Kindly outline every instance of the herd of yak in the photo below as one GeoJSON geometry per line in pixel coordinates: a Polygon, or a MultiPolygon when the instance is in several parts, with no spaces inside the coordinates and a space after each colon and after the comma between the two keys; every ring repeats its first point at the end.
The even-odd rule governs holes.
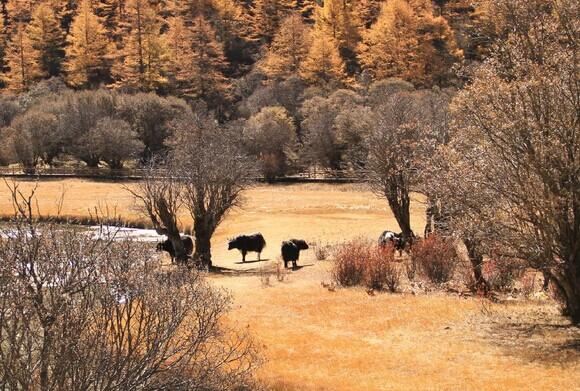
{"type": "MultiPolygon", "coordinates": [[[[267,244],[261,232],[248,235],[240,235],[230,240],[228,244],[228,250],[237,249],[242,253],[242,262],[245,262],[247,253],[255,251],[258,255],[258,262],[260,259],[261,253],[267,244]]],[[[290,239],[281,243],[281,253],[285,269],[291,261],[293,269],[297,269],[297,263],[301,250],[307,250],[309,247],[305,240],[297,239],[290,239]]],[[[402,234],[389,231],[384,231],[380,236],[378,242],[379,246],[384,247],[390,245],[401,253],[407,244],[402,234]]],[[[170,239],[157,244],[157,251],[165,251],[169,253],[172,263],[175,261],[175,251],[170,239]]],[[[182,241],[186,254],[191,257],[194,245],[191,237],[185,236],[182,241]]]]}

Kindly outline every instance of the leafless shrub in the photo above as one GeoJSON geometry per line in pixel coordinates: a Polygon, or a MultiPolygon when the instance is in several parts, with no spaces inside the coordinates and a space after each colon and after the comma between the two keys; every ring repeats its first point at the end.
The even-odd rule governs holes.
{"type": "Polygon", "coordinates": [[[525,265],[521,262],[516,261],[499,257],[494,257],[483,263],[483,272],[488,282],[491,289],[495,291],[505,292],[513,289],[514,283],[522,277],[525,271],[525,265]]]}
{"type": "Polygon", "coordinates": [[[413,248],[412,257],[421,268],[430,281],[440,284],[449,281],[453,276],[458,260],[456,252],[452,243],[448,240],[441,238],[436,235],[430,235],[429,237],[416,243],[413,248]]]}
{"type": "Polygon", "coordinates": [[[417,263],[416,258],[410,257],[405,261],[405,269],[406,275],[409,280],[409,281],[413,281],[417,275],[418,267],[417,263]]]}
{"type": "Polygon", "coordinates": [[[368,243],[361,239],[356,239],[341,245],[336,248],[334,256],[334,263],[331,274],[334,281],[343,286],[355,286],[361,284],[364,280],[364,263],[368,255],[368,243]]]}
{"type": "Polygon", "coordinates": [[[390,248],[378,248],[373,245],[368,248],[368,258],[364,264],[365,270],[365,284],[369,289],[382,290],[386,287],[388,288],[390,292],[395,292],[399,286],[400,283],[401,271],[395,262],[394,255],[394,249],[390,248]]]}
{"type": "Polygon", "coordinates": [[[367,288],[375,290],[382,290],[386,287],[393,293],[399,285],[401,272],[394,261],[394,251],[380,249],[375,245],[365,240],[359,238],[343,244],[338,247],[334,256],[334,265],[332,271],[333,280],[340,285],[347,286],[365,285],[367,288]]]}
{"type": "Polygon", "coordinates": [[[331,247],[329,244],[320,242],[321,241],[317,241],[313,246],[315,255],[317,260],[321,261],[322,260],[326,260],[330,254],[331,247]]]}
{"type": "Polygon", "coordinates": [[[101,390],[119,389],[226,390],[240,389],[249,384],[251,373],[257,362],[254,346],[247,336],[234,334],[223,326],[223,317],[229,307],[230,299],[226,294],[209,286],[197,272],[186,270],[159,271],[145,247],[130,241],[114,241],[114,236],[101,235],[99,240],[90,240],[84,232],[75,228],[35,223],[31,217],[32,197],[21,194],[16,188],[12,188],[17,216],[8,227],[0,232],[0,388],[54,390],[88,389],[101,390]]]}
{"type": "Polygon", "coordinates": [[[536,292],[536,277],[535,273],[527,273],[522,277],[521,282],[521,290],[522,294],[526,297],[529,297],[536,292]]]}

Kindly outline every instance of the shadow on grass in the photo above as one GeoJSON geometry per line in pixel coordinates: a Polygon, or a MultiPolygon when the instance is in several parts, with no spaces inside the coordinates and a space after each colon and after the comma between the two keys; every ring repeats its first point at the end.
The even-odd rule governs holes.
{"type": "Polygon", "coordinates": [[[533,311],[527,314],[521,313],[502,316],[492,320],[486,338],[505,350],[506,354],[517,357],[523,360],[546,365],[568,366],[580,363],[580,328],[571,324],[568,319],[558,314],[539,311],[533,311]]]}
{"type": "MultiPolygon", "coordinates": [[[[263,266],[249,269],[242,269],[230,268],[218,266],[212,266],[210,272],[212,275],[229,276],[233,277],[242,276],[258,276],[266,274],[275,274],[278,272],[276,264],[271,264],[263,266]]],[[[309,264],[305,265],[301,265],[294,269],[290,268],[285,270],[292,271],[297,271],[305,267],[310,267],[315,265],[313,264],[309,264]]]]}
{"type": "Polygon", "coordinates": [[[243,261],[235,262],[233,263],[236,264],[240,264],[238,265],[246,264],[250,264],[254,263],[265,262],[270,261],[270,259],[262,259],[260,260],[256,260],[241,262],[243,261]]]}

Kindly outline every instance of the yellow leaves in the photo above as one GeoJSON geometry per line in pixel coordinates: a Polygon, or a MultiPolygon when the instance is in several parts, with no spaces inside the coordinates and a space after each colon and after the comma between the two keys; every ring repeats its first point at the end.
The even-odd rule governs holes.
{"type": "Polygon", "coordinates": [[[18,24],[7,49],[6,58],[7,63],[10,69],[6,76],[6,79],[9,89],[16,92],[20,92],[26,90],[34,80],[42,75],[37,59],[39,55],[37,50],[33,47],[24,25],[18,24]]]}
{"type": "Polygon", "coordinates": [[[282,23],[278,32],[274,38],[267,55],[263,61],[259,63],[259,66],[269,77],[282,79],[298,73],[301,64],[308,52],[309,33],[308,28],[303,24],[301,16],[294,14],[286,18],[282,23]]]}
{"type": "Polygon", "coordinates": [[[126,4],[127,18],[130,28],[129,32],[121,52],[121,57],[112,71],[117,79],[117,87],[121,85],[145,91],[154,90],[163,85],[167,82],[164,72],[167,60],[167,50],[165,40],[161,33],[161,22],[157,12],[146,0],[131,0],[126,4]]]}
{"type": "Polygon", "coordinates": [[[345,72],[345,66],[338,49],[338,42],[334,39],[325,35],[321,30],[315,30],[312,34],[311,44],[308,54],[302,64],[301,69],[301,74],[304,79],[313,83],[327,83],[333,81],[338,81],[342,80],[346,77],[345,72]]]}
{"type": "Polygon", "coordinates": [[[66,50],[66,60],[65,65],[67,72],[67,78],[70,84],[74,86],[82,86],[93,83],[98,83],[99,79],[107,71],[111,54],[111,44],[107,41],[106,31],[100,18],[96,16],[92,8],[90,0],[83,0],[79,7],[78,12],[72,23],[70,34],[67,39],[69,45],[66,50]]]}
{"type": "Polygon", "coordinates": [[[360,62],[364,68],[372,72],[377,80],[390,77],[399,77],[417,84],[428,86],[435,84],[439,84],[448,79],[452,64],[461,57],[462,53],[457,48],[453,32],[444,18],[433,16],[433,10],[430,3],[422,0],[411,1],[401,0],[393,0],[384,5],[377,21],[371,28],[363,33],[362,41],[358,48],[360,62]]]}

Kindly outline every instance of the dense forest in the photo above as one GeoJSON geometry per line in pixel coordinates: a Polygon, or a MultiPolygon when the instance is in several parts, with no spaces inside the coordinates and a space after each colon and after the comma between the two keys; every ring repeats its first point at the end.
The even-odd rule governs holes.
{"type": "Polygon", "coordinates": [[[455,91],[468,81],[473,64],[481,63],[501,29],[501,21],[488,19],[487,2],[412,0],[317,1],[311,0],[172,0],[28,1],[4,0],[0,47],[3,89],[0,164],[19,163],[29,169],[44,165],[56,165],[62,155],[93,168],[105,163],[110,168],[117,168],[139,156],[141,163],[163,150],[173,120],[201,107],[225,126],[238,128],[245,141],[248,154],[257,156],[265,176],[270,178],[319,166],[332,171],[365,167],[368,151],[364,144],[389,91],[412,91],[414,111],[423,123],[445,121],[447,105],[455,91]]]}
{"type": "Polygon", "coordinates": [[[62,77],[71,88],[107,87],[133,91],[151,91],[193,99],[205,99],[211,106],[223,107],[240,96],[240,77],[257,74],[271,83],[297,74],[308,85],[356,86],[375,78],[400,77],[419,87],[458,85],[454,64],[476,60],[484,53],[487,40],[481,37],[477,27],[484,24],[484,8],[465,0],[438,1],[420,0],[363,0],[359,1],[339,0],[97,0],[76,1],[46,0],[42,1],[2,0],[1,44],[3,83],[9,91],[22,92],[36,81],[51,77],[62,77]]]}

